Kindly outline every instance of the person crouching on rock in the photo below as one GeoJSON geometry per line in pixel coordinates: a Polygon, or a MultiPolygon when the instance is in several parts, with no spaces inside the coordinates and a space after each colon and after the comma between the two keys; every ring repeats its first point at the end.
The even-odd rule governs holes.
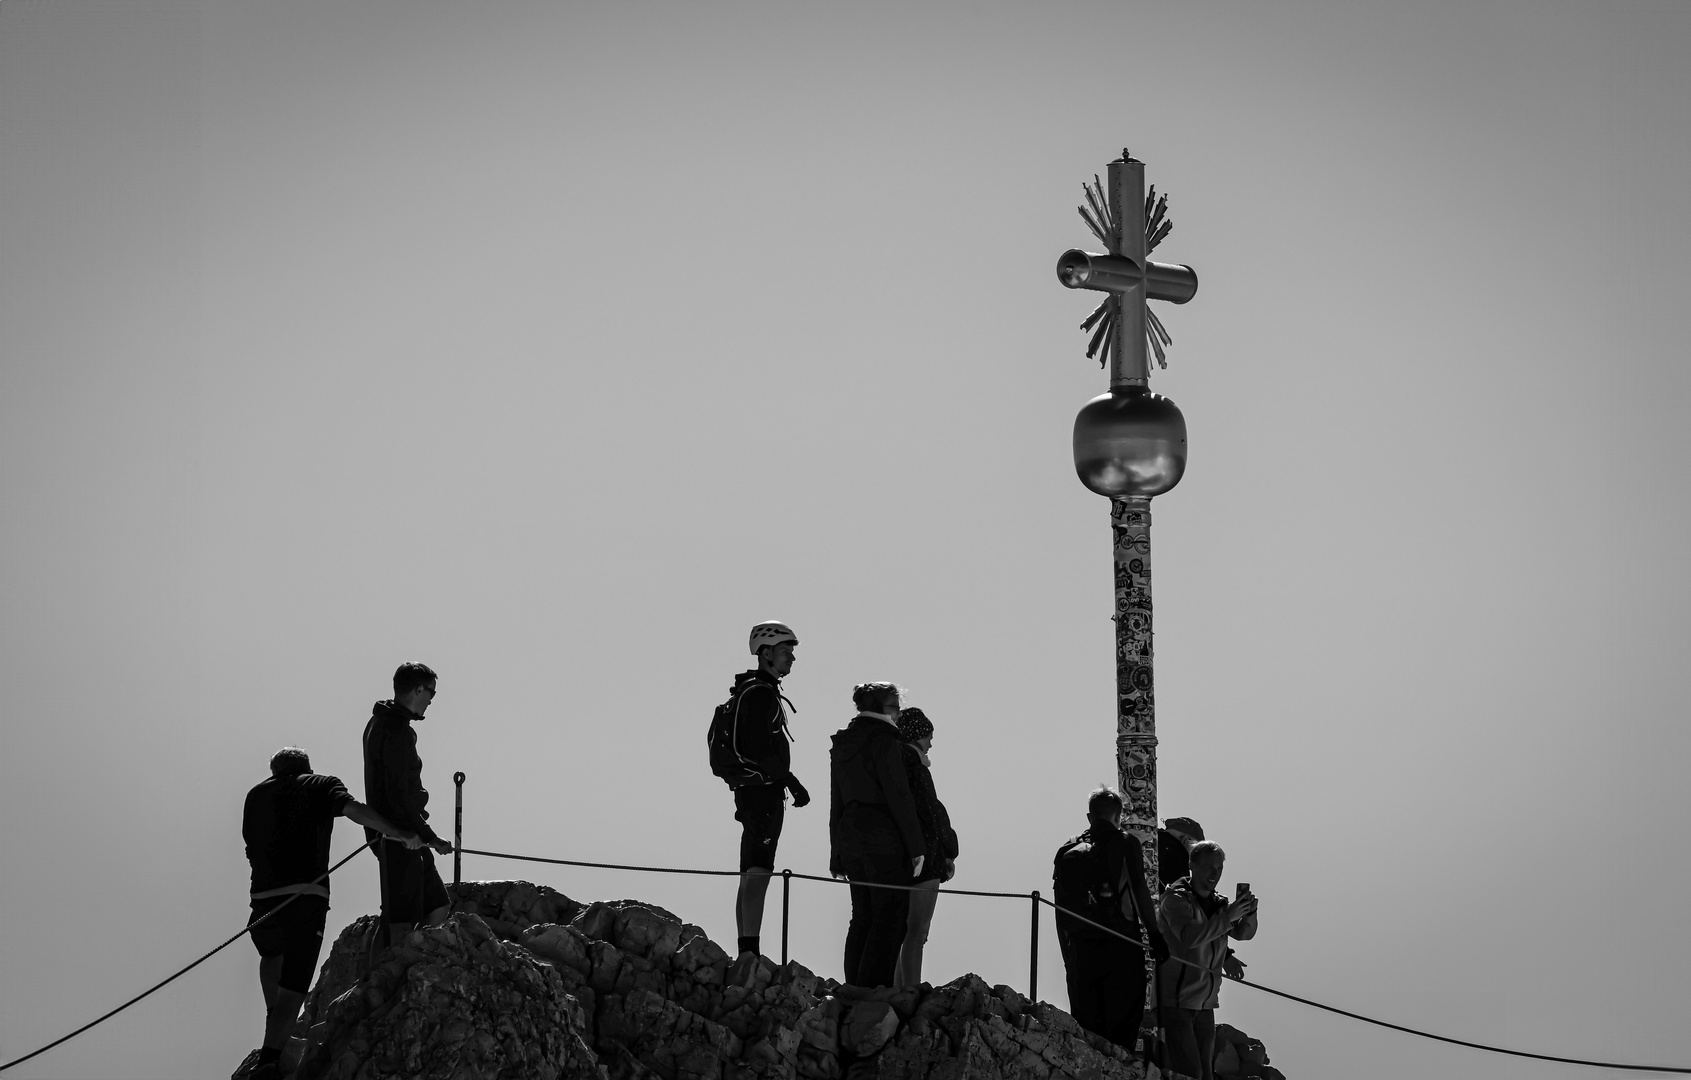
{"type": "Polygon", "coordinates": [[[1223,974],[1236,979],[1243,977],[1243,965],[1228,949],[1227,939],[1249,940],[1258,930],[1257,899],[1244,884],[1231,904],[1215,891],[1224,869],[1225,853],[1215,842],[1201,841],[1190,850],[1190,873],[1163,892],[1157,919],[1170,948],[1171,961],[1161,966],[1158,975],[1159,1012],[1167,1034],[1170,1069],[1203,1080],[1214,1080],[1215,1018],[1223,974]]]}
{"type": "Polygon", "coordinates": [[[900,689],[889,681],[856,685],[852,698],[859,711],[848,726],[833,735],[831,748],[830,873],[849,880],[852,912],[845,943],[845,983],[862,987],[893,986],[899,954],[906,932],[911,893],[905,888],[880,888],[876,885],[911,886],[923,870],[926,847],[910,786],[897,726],[900,689]]]}
{"type": "Polygon", "coordinates": [[[353,799],[339,777],[312,773],[308,752],[294,746],[279,749],[270,760],[271,776],[250,790],[244,802],[242,832],[251,872],[251,919],[251,937],[260,957],[259,976],[267,1012],[263,1043],[249,1058],[253,1067],[246,1075],[259,1078],[274,1076],[281,1050],[309,988],[322,942],[330,896],[328,875],[331,833],[336,817],[343,816],[415,850],[422,842],[415,833],[397,828],[382,815],[353,799]]]}
{"type": "Polygon", "coordinates": [[[959,850],[957,837],[944,804],[938,799],[931,774],[928,755],[933,742],[934,726],[921,709],[912,707],[900,710],[897,725],[903,744],[905,767],[925,845],[923,867],[916,879],[917,889],[910,894],[906,932],[898,959],[897,982],[898,987],[920,986],[923,955],[942,882],[950,880],[955,872],[955,859],[959,850]]]}

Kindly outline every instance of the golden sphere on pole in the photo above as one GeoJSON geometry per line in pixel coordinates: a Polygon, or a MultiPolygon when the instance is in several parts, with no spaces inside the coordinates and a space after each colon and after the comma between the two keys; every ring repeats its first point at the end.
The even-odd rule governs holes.
{"type": "Polygon", "coordinates": [[[1091,400],[1080,410],[1075,422],[1073,440],[1075,467],[1080,480],[1091,492],[1110,497],[1153,497],[1173,489],[1183,476],[1187,453],[1187,433],[1183,414],[1170,399],[1139,387],[1119,388],[1091,400]]]}

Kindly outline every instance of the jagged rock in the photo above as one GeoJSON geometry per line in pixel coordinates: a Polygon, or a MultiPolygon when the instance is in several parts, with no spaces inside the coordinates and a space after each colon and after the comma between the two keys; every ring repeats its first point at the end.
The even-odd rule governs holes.
{"type": "Polygon", "coordinates": [[[452,909],[479,915],[502,937],[509,938],[535,924],[570,923],[583,906],[554,889],[520,880],[465,882],[447,886],[452,909]]]}
{"type": "Polygon", "coordinates": [[[889,1003],[882,1001],[864,1000],[853,1005],[840,1028],[840,1043],[843,1048],[858,1057],[868,1057],[880,1051],[896,1032],[899,1026],[899,1016],[889,1003]]]}
{"type": "Polygon", "coordinates": [[[466,883],[451,889],[456,911],[445,925],[412,932],[369,967],[368,946],[374,918],[359,919],[338,938],[306,1003],[301,1031],[283,1066],[299,1065],[293,1080],[386,1080],[390,1077],[463,1080],[498,1077],[574,1080],[1154,1080],[1160,1075],[1112,1044],[1082,1031],[1065,1012],[969,974],[938,987],[864,989],[837,985],[794,962],[779,967],[761,956],[735,963],[696,926],[658,907],[630,900],[582,905],[553,890],[516,881],[466,883]]]}
{"type": "MultiPolygon", "coordinates": [[[[320,994],[294,1080],[448,1080],[501,1077],[547,1080],[604,1080],[605,1074],[583,1036],[586,1025],[577,1001],[567,995],[556,971],[521,948],[500,940],[486,921],[475,915],[457,912],[443,925],[414,931],[379,957],[379,962],[352,987],[324,1005],[320,994]]],[[[364,947],[355,923],[335,944],[343,965],[350,963],[342,946],[364,947]]]]}

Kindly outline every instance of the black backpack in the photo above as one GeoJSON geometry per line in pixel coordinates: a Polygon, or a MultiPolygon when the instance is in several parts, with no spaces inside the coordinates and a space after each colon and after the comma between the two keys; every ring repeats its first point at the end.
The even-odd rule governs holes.
{"type": "Polygon", "coordinates": [[[734,689],[727,700],[716,707],[707,734],[709,761],[713,774],[721,778],[732,788],[763,779],[736,751],[734,741],[738,707],[745,688],[754,684],[748,683],[734,689]]]}
{"type": "MultiPolygon", "coordinates": [[[[1117,882],[1110,880],[1105,871],[1105,859],[1089,830],[1061,845],[1054,858],[1053,895],[1058,907],[1115,930],[1126,932],[1129,924],[1121,909],[1117,882]]],[[[1056,916],[1061,928],[1073,937],[1098,940],[1108,939],[1109,935],[1093,926],[1064,916],[1061,911],[1056,916]]]]}

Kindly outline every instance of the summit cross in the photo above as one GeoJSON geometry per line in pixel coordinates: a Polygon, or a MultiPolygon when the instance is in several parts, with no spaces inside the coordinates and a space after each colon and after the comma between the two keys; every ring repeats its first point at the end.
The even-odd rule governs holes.
{"type": "Polygon", "coordinates": [[[1056,266],[1059,279],[1068,288],[1095,290],[1109,294],[1081,327],[1094,332],[1087,354],[1090,358],[1101,350],[1110,368],[1110,388],[1148,387],[1149,373],[1148,344],[1162,366],[1166,367],[1164,348],[1173,341],[1147,302],[1153,299],[1184,304],[1196,294],[1198,277],[1191,266],[1151,261],[1149,255],[1173,227],[1166,217],[1167,195],[1157,200],[1154,187],[1147,199],[1143,164],[1124,149],[1121,158],[1107,165],[1107,187],[1095,177],[1092,185],[1083,185],[1088,205],[1078,208],[1082,217],[1107,250],[1100,255],[1075,249],[1065,252],[1056,266]]]}

